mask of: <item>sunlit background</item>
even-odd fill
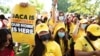
[[[28,2],[29,4],[29,0],[0,0],[0,4],[2,5],[9,6],[11,8],[13,8],[14,5],[17,4],[21,2]],[[38,3],[43,4],[44,7],[43,8],[44,11],[50,11],[51,5],[52,4],[52,0],[38,0]]]
[[[58,8],[56,8],[60,11],[67,12],[74,12],[86,14],[92,14],[90,13],[94,14],[98,14],[100,11],[100,0],[58,0]],[[37,6],[37,10],[39,10],[41,12],[50,12],[52,5],[52,0],[0,0],[0,15],[2,13],[6,13],[6,14],[11,12],[11,11],[15,4],[17,4],[21,2],[27,2],[35,6]],[[79,4],[81,5],[76,5]],[[83,6],[85,7],[82,7]],[[2,9],[3,8],[5,9]],[[11,9],[8,9],[9,8]],[[88,10],[89,9],[91,10]]]

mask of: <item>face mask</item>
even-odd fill
[[[97,37],[90,37],[90,40],[94,41],[98,39]]]
[[[59,16],[59,20],[62,21],[64,20],[64,16]]]
[[[61,38],[63,38],[65,35],[65,33],[63,32],[58,32],[58,36]]]
[[[81,24],[81,28],[84,29],[86,28],[87,24]]]
[[[88,34],[89,39],[93,41],[94,41],[98,39],[99,38],[90,34]]]
[[[50,34],[46,34],[41,36],[40,35],[40,39],[43,41],[49,40],[50,38]]]

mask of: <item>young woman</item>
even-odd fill
[[[13,47],[14,45],[12,39],[11,32],[7,29],[0,29],[0,56],[15,56],[14,50]]]
[[[62,56],[61,50],[59,45],[54,41],[53,41],[50,33],[49,30],[48,26],[44,23],[42,23],[36,26],[36,28],[35,42],[35,47],[31,55],[32,56]]]
[[[67,31],[64,23],[62,22],[61,22],[57,24],[54,31],[54,37],[56,42],[60,45],[63,56],[66,56],[67,55],[68,47],[68,39],[66,35],[67,34],[66,31]]]

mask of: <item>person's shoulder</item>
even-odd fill
[[[82,36],[79,38],[78,39],[82,40],[83,38],[84,40],[86,36]]]
[[[78,41],[82,41],[80,42],[85,41],[85,36],[82,36],[76,40],[76,42]]]
[[[12,54],[16,53],[15,52],[14,50],[9,48],[5,48],[4,51],[4,52],[8,52]]]
[[[49,42],[52,46],[59,47],[59,44],[55,41],[51,41]]]

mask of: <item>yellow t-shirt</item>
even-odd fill
[[[89,52],[94,51],[92,47],[91,46],[84,37],[79,37],[81,38],[78,38],[75,44],[75,50],[77,50]],[[100,40],[95,40],[97,41],[91,41],[91,42],[95,48],[96,50],[100,50],[100,42],[99,44]]]
[[[51,19],[47,21],[49,22],[47,23],[51,32],[53,33],[55,25],[54,19],[50,18]]]
[[[93,45],[96,49],[96,50],[100,50],[100,39],[95,40],[97,41],[92,41]]]
[[[72,35],[74,31],[77,27],[78,26],[73,23],[71,23],[70,30],[70,37],[71,35],[74,40],[75,41],[82,36],[83,36],[87,35],[85,34],[85,30],[84,30],[79,27],[78,30],[77,35],[76,36],[72,36]]]
[[[79,29],[78,32],[77,36],[72,38],[74,38],[74,42],[75,41],[79,38],[86,35],[85,32],[85,30]]]
[[[73,23],[71,23],[70,26],[70,32],[69,33],[71,37],[73,32],[73,31],[76,25]]]
[[[54,26],[55,23],[53,19],[51,17],[49,21],[48,22],[48,23],[50,26]]]
[[[46,49],[47,47],[46,52],[44,55],[45,56],[62,56],[61,50],[59,44],[58,44],[54,41],[49,41],[46,45]]]
[[[60,39],[60,45],[63,56],[65,54],[64,51],[65,50],[64,43],[62,39]]]

